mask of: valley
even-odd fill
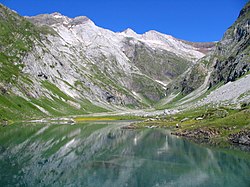
[[[220,41],[197,42],[187,41],[153,30],[139,34],[130,28],[120,32],[115,32],[99,26],[86,16],[68,17],[58,12],[33,16],[23,16],[0,3],[0,180],[0,186],[115,186],[156,186],[206,186],[249,186],[250,156],[250,1],[240,11],[238,18],[225,32]]]
[[[249,73],[250,67],[249,42],[249,2],[240,13],[238,19],[226,32],[220,42],[197,43],[181,40],[152,30],[142,34],[138,34],[131,29],[116,33],[97,26],[88,18],[84,16],[69,18],[59,13],[43,14],[31,17],[22,17],[6,7],[0,5],[1,29],[1,50],[0,57],[1,61],[0,104],[0,117],[4,123],[11,123],[23,120],[30,120],[58,118],[89,115],[95,117],[97,113],[103,116],[115,115],[120,116],[124,115],[130,118],[164,116],[166,110],[175,111],[172,115],[187,115],[191,111],[195,112],[201,110],[215,110],[223,107],[227,110],[242,110],[242,105],[249,106],[250,88]]]

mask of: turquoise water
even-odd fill
[[[111,123],[103,122],[98,123],[79,124],[73,125],[37,124],[22,124],[3,127],[0,127],[0,186],[61,186],[122,187],[124,186],[133,187],[139,186],[144,187],[159,187],[163,186],[184,187],[192,186],[213,187],[223,186],[228,187],[250,187],[250,153],[246,153],[232,150],[228,151],[203,147],[189,142],[183,139],[170,135],[169,131],[161,129],[126,130],[119,128],[129,122],[115,122]]]

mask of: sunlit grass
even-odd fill
[[[78,122],[91,121],[107,121],[124,120],[142,120],[143,118],[139,116],[125,115],[120,115],[122,116],[116,115],[112,116],[86,116],[76,117],[75,116],[74,121],[78,123]]]
[[[116,118],[106,117],[78,117],[80,118],[75,118],[73,119],[77,122],[90,121],[109,121],[116,120]]]

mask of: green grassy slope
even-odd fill
[[[22,17],[0,4],[0,120],[6,119],[7,120],[12,120],[30,118],[36,118],[48,116],[59,116],[73,114],[85,114],[91,112],[101,112],[106,110],[92,104],[87,100],[77,101],[63,93],[59,88],[48,82],[43,82],[43,87],[51,93],[51,98],[42,98],[36,99],[29,95],[29,90],[25,85],[31,85],[33,84],[27,75],[23,74],[22,70],[25,65],[22,60],[26,54],[32,50],[33,46],[37,44],[41,39],[41,34],[56,34],[44,27],[37,27]],[[17,88],[25,97],[18,96],[12,88]],[[72,103],[78,103],[78,107],[72,105]],[[41,111],[38,107],[44,108]]]

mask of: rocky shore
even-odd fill
[[[197,143],[204,143],[212,145],[221,146],[231,146],[244,147],[244,150],[250,150],[250,119],[249,117],[250,111],[248,103],[247,105],[242,105],[241,109],[227,108],[212,108],[204,110],[197,110],[186,112],[179,113],[171,115],[152,117],[136,123],[133,123],[126,127],[122,129],[155,128],[166,128],[171,130],[171,134],[189,139]]]
[[[230,142],[235,144],[239,144],[243,145],[250,146],[250,130],[243,130],[239,132],[234,134],[230,134],[228,139],[229,139]]]
[[[198,128],[200,129],[188,130],[180,131],[176,132],[172,132],[171,134],[179,136],[188,137],[186,138],[205,139],[210,139],[220,135],[221,133],[218,129],[212,128]]]

